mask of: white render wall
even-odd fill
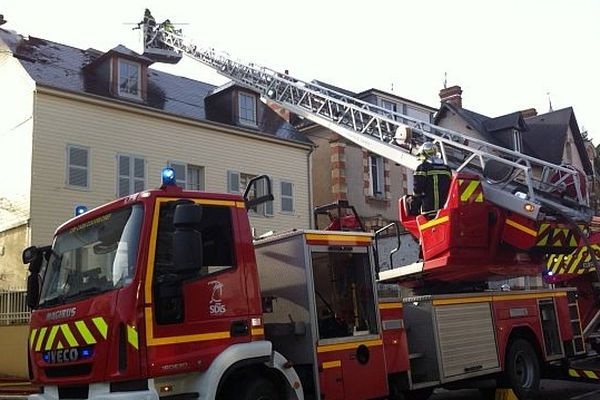
[[[146,188],[160,187],[160,173],[170,159],[205,167],[206,190],[212,192],[227,192],[227,170],[233,170],[250,174],[269,174],[274,180],[273,189],[275,197],[274,217],[252,216],[251,223],[258,235],[270,230],[280,231],[295,228],[308,228],[310,223],[309,200],[308,146],[300,146],[232,133],[230,128],[221,128],[165,115],[152,111],[142,111],[130,106],[117,106],[106,101],[62,94],[51,90],[41,90],[36,99],[33,167],[32,210],[32,244],[43,244],[49,242],[56,227],[71,217],[75,206],[81,203],[92,208],[116,198],[117,178],[117,153],[124,153],[143,157],[146,162]],[[85,146],[90,149],[90,186],[88,190],[67,188],[66,183],[66,144]],[[280,211],[280,190],[279,183],[281,179],[294,183],[295,213],[287,214]]]
[[[33,124],[33,103],[35,84],[15,58],[8,52],[3,51],[0,41],[0,232],[26,223],[29,217],[29,195],[31,183],[31,147]]]

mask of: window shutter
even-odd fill
[[[130,157],[125,155],[118,155],[118,190],[117,197],[122,197],[130,194],[130,184],[131,180],[130,167]]]
[[[134,163],[133,167],[134,175],[134,182],[133,193],[141,191],[145,189],[145,162],[143,158],[134,158]]]
[[[240,193],[240,177],[239,172],[233,171],[228,171],[227,174],[227,189],[229,193]]]
[[[84,188],[88,188],[88,181],[89,159],[88,149],[74,146],[68,146],[68,169],[67,184],[70,186],[74,186]]]

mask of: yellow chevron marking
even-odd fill
[[[446,222],[449,221],[449,217],[448,216],[444,216],[436,219],[434,219],[424,224],[419,226],[419,227],[421,231]]]
[[[483,202],[483,192],[479,193],[475,200],[475,202]]]
[[[127,335],[128,341],[137,351],[139,347],[138,338],[138,334],[134,326],[127,325]]]
[[[53,325],[55,326],[52,326],[47,340],[46,343],[45,350],[49,350],[51,349],[57,332],[59,327],[58,325]]]
[[[598,377],[595,372],[586,370],[583,371],[586,377],[592,379],[598,379]]]
[[[108,327],[106,323],[102,317],[94,317],[96,318],[92,318],[92,320],[96,327],[103,337],[105,340],[107,337],[107,333]]]
[[[569,371],[568,372],[570,377],[573,377],[578,378],[579,376],[579,375],[575,369],[569,369]]]
[[[75,322],[76,327],[80,334],[83,338],[87,345],[89,345],[97,343],[94,337],[91,333],[87,327],[87,326],[83,320],[80,320]]]
[[[35,351],[41,351],[41,349],[43,342],[47,329],[47,327],[42,327],[37,338],[36,346],[35,347]]]
[[[480,183],[479,181],[471,181],[467,186],[463,192],[461,193],[460,200],[464,202],[468,200],[475,190],[476,190]]]
[[[33,346],[35,341],[35,336],[37,332],[37,329],[32,329],[31,333],[30,331],[29,345],[30,349],[34,347]]]
[[[61,324],[60,327],[61,330],[68,343],[70,347],[75,347],[79,346],[79,345],[68,325],[69,324]]]

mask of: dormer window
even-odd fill
[[[238,110],[239,122],[240,124],[255,127],[257,126],[257,105],[256,96],[248,93],[238,92]]]
[[[140,99],[141,97],[141,64],[122,59],[119,59],[118,66],[118,95],[125,97],[130,97]]]
[[[519,130],[515,129],[513,129],[513,149],[518,152],[522,152],[522,142],[521,133]]]

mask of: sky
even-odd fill
[[[106,51],[120,44],[141,53],[142,47],[140,33],[131,29],[141,19],[145,8],[149,8],[159,22],[168,18],[183,29],[184,34],[200,45],[209,45],[234,57],[281,71],[288,70],[295,78],[306,81],[317,79],[353,91],[377,88],[437,108],[439,104],[439,92],[447,75],[447,86],[458,85],[463,89],[463,107],[493,117],[533,107],[540,113],[548,112],[550,100],[554,110],[572,106],[581,129],[588,131],[595,144],[600,144],[600,113],[596,107],[600,89],[600,56],[598,46],[600,35],[600,0],[410,0],[361,0],[308,0],[294,1],[253,0],[188,1],[124,0],[82,1],[2,0],[0,12],[8,22],[2,28],[84,49],[91,48]],[[228,81],[197,61],[186,59],[175,65],[153,65],[157,69],[218,85]]]

